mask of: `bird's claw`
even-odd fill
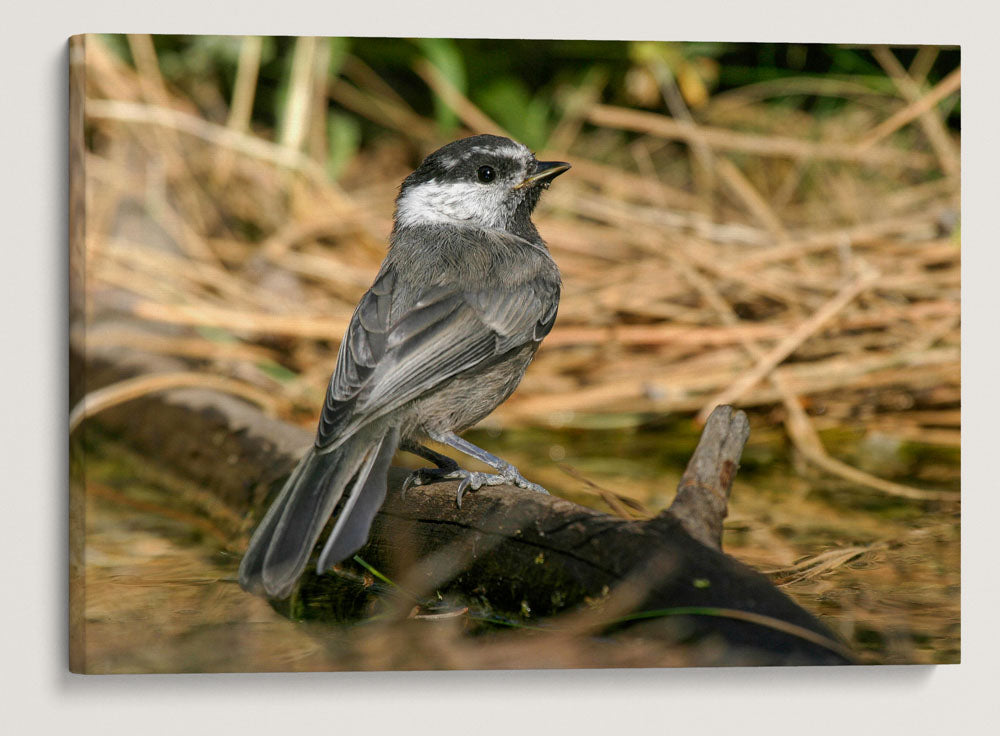
[[[521,488],[522,488],[547,495],[551,495],[549,491],[540,485],[533,483],[521,477],[518,481],[514,481],[513,484]]]
[[[432,468],[421,468],[410,473],[405,480],[402,486],[401,493],[401,498],[405,498],[409,489],[416,486],[420,486],[440,480],[440,470]]]
[[[515,466],[508,464],[500,470],[507,483],[528,490],[550,495],[548,491],[543,487],[528,480],[522,476]]]
[[[456,503],[458,508],[461,508],[462,497],[468,490],[475,491],[484,486],[502,485],[508,482],[508,479],[502,475],[470,471],[459,468],[443,476],[448,479],[458,479],[459,483],[456,492]]]
[[[504,468],[502,474],[493,474],[476,472],[459,469],[449,473],[443,478],[460,479],[456,494],[457,507],[461,508],[462,497],[467,490],[475,491],[484,486],[490,486],[507,484],[549,495],[548,491],[541,486],[528,481],[511,465],[510,468]]]
[[[409,489],[414,486],[423,484],[418,476],[418,470],[408,475],[402,486],[400,496],[404,499]]]
[[[550,493],[546,489],[525,479],[513,465],[501,469],[501,473],[495,474],[471,471],[460,468],[449,470],[437,468],[425,468],[414,471],[405,479],[400,495],[405,498],[407,491],[413,487],[444,480],[459,480],[456,492],[456,506],[461,509],[463,495],[469,491],[475,491],[484,486],[493,486],[507,484],[548,495]]]
[[[470,477],[466,476],[461,479],[457,487],[456,494],[456,505],[460,510],[462,503],[462,498],[464,493],[471,483]]]

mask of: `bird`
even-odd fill
[[[435,464],[408,475],[402,490],[443,480],[458,480],[456,502],[460,508],[464,492],[505,483],[546,494],[546,489],[525,479],[514,465],[461,438],[459,433],[481,421],[514,392],[540,344],[555,323],[561,290],[560,272],[531,217],[543,191],[571,165],[561,161],[539,161],[527,146],[506,137],[484,134],[454,140],[427,156],[399,187],[387,254],[370,288],[359,301],[342,340],[319,419],[316,436],[253,533],[239,568],[239,585],[248,592],[276,599],[288,598],[303,573],[326,525],[336,517],[316,561],[318,575],[348,558],[365,544],[375,515],[386,497],[388,466],[397,449],[413,453]],[[428,438],[491,466],[496,473],[472,472],[425,445]]]

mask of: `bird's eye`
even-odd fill
[[[477,172],[478,180],[484,183],[489,183],[495,179],[496,173],[493,167],[485,165],[478,168]]]

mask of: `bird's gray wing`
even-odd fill
[[[560,287],[557,280],[537,279],[511,289],[441,286],[427,288],[408,310],[392,310],[392,300],[396,277],[391,268],[385,270],[359,303],[342,343],[321,416],[316,444],[321,449],[334,448],[347,436],[374,419],[400,407],[448,379],[480,363],[486,363],[526,343],[539,341],[549,332],[555,319]]]
[[[342,435],[341,430],[354,408],[360,393],[367,386],[376,367],[385,354],[387,334],[390,328],[390,317],[396,277],[395,271],[388,267],[380,273],[371,287],[363,296],[355,310],[341,343],[335,370],[330,380],[320,418],[315,445],[319,449],[332,447]]]

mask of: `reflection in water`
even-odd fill
[[[261,599],[241,592],[234,578],[250,524],[204,492],[152,468],[120,446],[106,441],[86,447],[85,641],[87,672],[161,672],[613,666],[673,666],[706,662],[698,653],[678,654],[650,641],[580,641],[524,630],[474,637],[462,636],[468,622],[460,618],[346,626],[288,621]],[[761,432],[754,433],[734,489],[724,544],[730,554],[770,574],[782,589],[844,636],[869,662],[955,662],[959,656],[959,535],[957,511],[936,505],[891,499],[789,466],[784,450]],[[572,500],[637,519],[665,508],[695,441],[694,433],[676,425],[665,431],[509,432],[470,438],[531,471],[531,479]],[[898,479],[958,489],[957,452],[897,445],[891,457]],[[862,463],[863,442],[840,448]],[[400,453],[399,463],[413,459]]]

